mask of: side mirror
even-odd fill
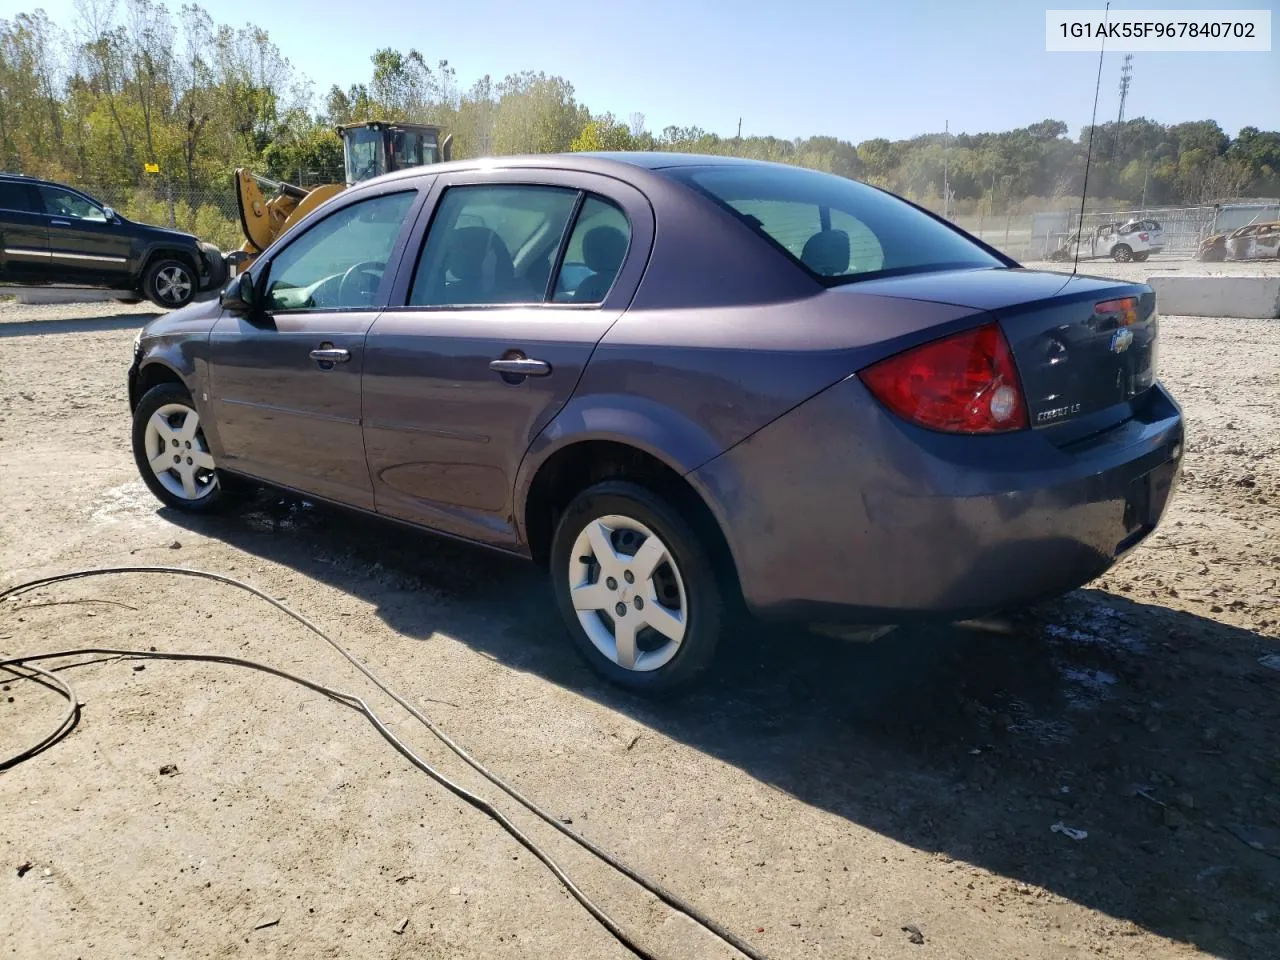
[[[117,215],[112,207],[106,205],[103,209],[105,217],[108,222],[115,222]]]
[[[220,295],[220,304],[224,309],[234,313],[250,314],[256,311],[258,305],[256,292],[251,274],[243,273],[234,278],[223,290]]]

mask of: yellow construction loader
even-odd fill
[[[322,203],[352,185],[388,172],[450,160],[452,136],[441,137],[441,128],[430,125],[371,121],[337,127],[337,131],[343,142],[346,184],[328,184],[307,188],[269,179],[244,168],[235,170],[235,184],[240,218],[245,241],[240,250],[226,256],[233,274],[243,272],[263,250]],[[268,200],[264,189],[271,195]]]

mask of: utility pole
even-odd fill
[[[943,198],[943,208],[942,215],[944,219],[948,219],[949,201],[948,151],[949,143],[949,119],[944,124],[944,169]]]
[[[1124,119],[1126,99],[1131,85],[1133,53],[1125,54],[1121,71],[1121,78],[1119,88],[1120,93],[1118,123],[1123,123]]]
[[[738,121],[737,136],[738,141],[741,139],[742,119],[741,116]]]

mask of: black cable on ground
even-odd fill
[[[39,680],[65,697],[68,702],[68,710],[52,733],[46,736],[36,743],[13,756],[0,760],[0,772],[33,757],[57,742],[70,732],[78,721],[80,706],[78,699],[72,687],[55,674],[19,660],[0,661],[0,667],[22,679]]]
[[[473,757],[410,702],[387,685],[345,647],[304,616],[250,584],[222,575],[183,567],[139,566],[79,570],[29,581],[0,592],[0,602],[38,588],[72,580],[111,575],[140,574],[178,575],[204,579],[241,589],[273,606],[324,640],[375,685],[424,726],[464,762],[543,821],[661,900],[752,960],[767,960],[766,956],[717,921],[565,825]],[[645,960],[654,956],[629,938],[622,928],[578,889],[558,865],[491,803],[465,789],[431,766],[395,736],[363,700],[255,661],[206,654],[164,653],[98,648],[85,648],[0,661],[0,668],[31,661],[85,654],[98,654],[221,663],[256,669],[300,684],[364,714],[384,738],[413,764],[455,794],[491,817],[550,869],[575,899],[623,945]],[[72,707],[57,730],[38,745],[0,763],[0,770],[30,757],[68,733],[80,711],[73,691],[63,680],[37,667],[27,667],[57,683]]]

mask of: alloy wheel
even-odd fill
[[[160,299],[167,303],[176,304],[185,302],[190,296],[193,284],[189,273],[180,266],[175,265],[164,268],[157,273],[155,281],[156,292]]]
[[[147,421],[144,439],[147,463],[159,482],[174,496],[183,500],[194,501],[205,497],[217,487],[218,483],[214,460],[208,449],[197,412],[190,407],[176,403],[169,403],[158,408]]]
[[[688,595],[673,554],[660,537],[646,525],[626,516],[608,515],[589,521],[577,536],[569,558],[568,581],[573,608],[591,643],[610,661],[627,670],[642,672],[657,670],[673,659],[683,643],[688,623]]]

